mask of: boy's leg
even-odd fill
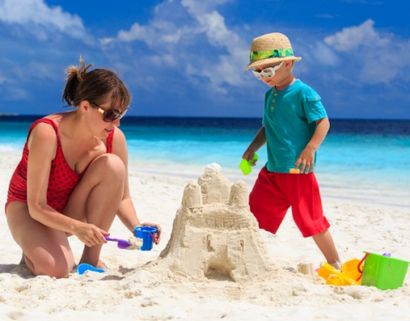
[[[332,238],[328,229],[330,225],[323,213],[320,192],[316,178],[314,174],[310,173],[311,174],[304,174],[294,175],[290,174],[286,177],[284,177],[284,187],[287,192],[287,194],[291,200],[292,212],[294,220],[304,237],[308,237],[312,236],[314,240],[325,257],[328,263],[338,265],[339,263],[339,257]]]
[[[323,232],[312,236],[315,242],[325,257],[328,263],[332,265],[336,268],[340,268],[340,259],[338,254],[330,232],[327,230]]]
[[[283,220],[290,205],[288,201],[280,190],[276,182],[276,178],[274,173],[269,173],[264,167],[260,172],[258,177],[252,190],[249,197],[250,210],[258,221],[259,227],[272,233],[275,234]]]

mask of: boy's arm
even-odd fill
[[[244,153],[242,157],[242,158],[247,160],[250,161],[257,150],[266,143],[265,127],[263,125],[258,131],[255,137],[249,146]]]
[[[316,122],[316,128],[314,133],[311,139],[307,145],[307,147],[309,147],[315,150],[316,151],[322,143],[324,140],[330,128],[330,123],[328,118],[324,118],[319,120]]]
[[[299,157],[295,163],[295,167],[298,168],[300,166],[301,173],[308,173],[310,169],[314,166],[314,159],[315,153],[325,138],[328,132],[330,127],[330,123],[328,118],[324,118],[316,121],[316,128],[312,137],[305,148],[302,152]]]

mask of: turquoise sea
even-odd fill
[[[397,202],[390,197],[398,194],[399,199],[410,199],[410,120],[344,120],[336,119],[331,121],[331,129],[325,141],[319,150],[316,171],[322,186],[331,190],[334,196],[342,189],[364,197],[371,194],[377,198],[386,197],[386,203]],[[194,172],[212,162],[218,162],[233,178],[241,177],[238,166],[242,154],[254,136],[261,123],[261,119],[203,118],[152,118],[128,117],[121,121],[121,127],[127,138],[130,155],[130,163],[148,171],[170,174],[192,176]],[[24,144],[29,126],[36,116],[1,116],[0,121],[0,153],[20,150]],[[266,152],[263,147],[259,153],[260,159],[259,164],[254,171],[247,179],[253,178],[266,160]]]

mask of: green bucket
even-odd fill
[[[403,285],[408,268],[410,262],[387,256],[372,253],[368,253],[364,263],[362,279],[361,285],[374,286],[382,290],[399,288]]]

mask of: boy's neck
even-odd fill
[[[295,78],[293,74],[289,74],[288,77],[285,78],[277,85],[275,87],[276,90],[282,90],[289,86],[290,85],[295,81]]]

